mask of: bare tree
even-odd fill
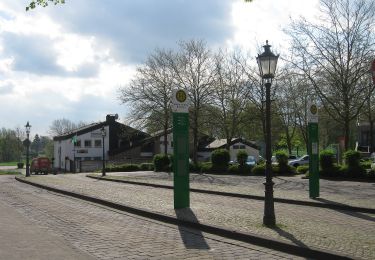
[[[190,118],[191,123],[190,125],[193,135],[193,160],[195,164],[197,161],[198,139],[199,128],[200,130],[201,118],[204,107],[212,102],[212,90],[214,79],[213,73],[212,58],[211,52],[202,40],[191,40],[186,42],[180,42],[179,46],[180,46],[179,52],[170,60],[170,64],[176,76],[176,85],[185,88],[188,92],[191,101]]]
[[[293,22],[287,32],[292,40],[291,44],[294,57],[289,61],[308,78],[321,100],[323,105],[332,118],[342,124],[345,138],[345,149],[348,149],[348,139],[350,132],[350,123],[357,117],[367,98],[366,85],[362,84],[364,76],[368,71],[370,60],[374,55],[374,25],[375,5],[374,1],[360,0],[355,1],[347,0],[321,0],[321,15],[316,22],[310,22],[303,18],[298,21]]]
[[[369,124],[369,150],[371,154],[375,151],[374,146],[374,134],[375,114],[375,91],[373,91],[374,85],[371,78],[369,76],[367,85],[368,87],[368,94],[367,92],[368,97],[364,106],[364,108],[359,116],[359,121],[363,120],[368,122]],[[359,123],[361,122],[356,122]]]
[[[82,122],[75,123],[71,121],[68,119],[63,118],[61,119],[57,119],[53,121],[48,132],[51,136],[54,136],[63,134],[74,130],[78,128],[86,125],[86,123]]]
[[[297,127],[297,115],[299,107],[295,106],[297,105],[296,99],[299,94],[295,84],[294,84],[292,75],[286,70],[280,73],[281,75],[277,82],[278,86],[278,93],[276,101],[277,111],[280,117],[285,138],[289,154],[293,153],[292,152],[292,141],[296,133]]]
[[[216,114],[215,121],[218,123],[217,126],[225,137],[227,141],[227,149],[229,149],[230,142],[235,135],[239,134],[240,124],[243,124],[243,114],[249,100],[250,90],[247,86],[246,81],[245,73],[242,66],[238,61],[242,58],[240,53],[224,51],[220,50],[214,57],[215,78],[213,94]]]
[[[171,125],[171,95],[174,84],[173,77],[173,71],[169,66],[172,55],[173,55],[171,51],[163,50],[157,50],[149,56],[145,64],[137,68],[137,74],[130,84],[120,89],[120,94],[119,98],[123,103],[127,103],[131,105],[130,117],[131,117],[134,123],[141,127],[147,127],[151,125],[160,125],[164,135],[164,153],[167,154],[168,141],[167,140],[168,129]]]

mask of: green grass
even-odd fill
[[[0,175],[18,175],[21,174],[17,171],[8,171],[0,170]]]
[[[17,166],[17,163],[19,162],[0,162],[0,166]]]

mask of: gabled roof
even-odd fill
[[[56,141],[64,140],[69,139],[76,135],[80,135],[91,132],[94,130],[100,129],[104,126],[108,125],[108,122],[104,121],[104,122],[93,123],[77,128],[65,133],[53,137],[53,140]]]
[[[123,129],[123,132],[127,134],[128,135],[141,134],[147,136],[147,134],[143,132],[126,125],[119,123],[115,121],[110,121],[106,120],[108,121],[94,123],[77,128],[70,131],[57,136],[53,137],[53,140],[56,141],[71,139],[73,136],[77,135],[77,136],[81,135],[97,130],[101,129],[104,126],[113,125],[111,126],[117,127]]]
[[[216,139],[205,147],[206,149],[210,149],[211,150],[221,148],[225,148],[227,141],[226,139]],[[242,138],[233,138],[229,144],[230,146],[237,143],[242,143],[255,149],[258,149],[259,151],[259,146],[254,142],[249,141]]]

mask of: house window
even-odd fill
[[[233,149],[246,149],[245,145],[233,145]]]
[[[81,140],[77,140],[75,143],[75,147],[81,147]]]
[[[91,140],[85,140],[84,143],[85,147],[91,147]]]
[[[95,147],[102,147],[102,140],[95,140],[94,143]]]

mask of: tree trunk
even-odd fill
[[[350,120],[346,119],[344,123],[344,147],[345,151],[347,151],[349,147],[349,143],[350,129]]]
[[[374,130],[374,122],[372,119],[370,122],[370,126],[369,141],[369,148],[370,154],[374,152],[374,132],[373,134]]]
[[[164,138],[164,154],[167,155],[168,151],[168,139],[167,141],[168,133],[168,121],[166,120],[164,127],[164,136],[163,134]]]
[[[198,116],[196,111],[194,111],[193,126],[193,160],[194,164],[197,164],[198,160],[197,161],[198,140]]]

